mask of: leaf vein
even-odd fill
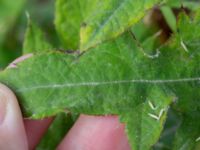
[[[106,85],[123,84],[139,83],[144,84],[159,84],[172,83],[176,83],[189,82],[200,81],[200,77],[196,77],[192,78],[187,78],[173,79],[161,80],[163,79],[153,80],[145,79],[141,79],[135,80],[137,79],[129,80],[123,80],[105,81],[89,82],[71,83],[65,83],[61,84],[54,83],[56,84],[40,85],[31,87],[27,87],[16,90],[17,93],[19,93],[34,90],[41,89],[45,89],[54,88],[52,89],[58,88],[73,87],[90,86],[97,86]]]

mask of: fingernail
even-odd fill
[[[7,103],[6,104],[7,99],[5,95],[0,91],[0,125],[4,123],[3,122],[5,118],[6,113]]]

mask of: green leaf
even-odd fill
[[[192,0],[194,1],[188,0],[180,0],[182,1],[176,0],[168,0],[167,3],[167,5],[173,8],[179,8],[180,10],[181,7],[188,8],[189,8],[189,9],[194,11],[199,9],[200,5],[200,2],[197,0]]]
[[[161,11],[163,15],[164,16],[167,23],[172,31],[175,32],[177,28],[176,25],[176,17],[172,10],[169,6],[162,6],[161,9]]]
[[[97,4],[98,0],[89,1],[85,0],[56,0],[56,4],[55,21],[55,25],[58,33],[66,49],[78,49],[80,44],[79,45],[80,37],[80,27],[84,20],[84,16],[87,15],[85,16],[89,15],[89,12],[93,12],[95,10],[96,2]]]
[[[103,1],[95,0],[91,1],[87,0],[57,0],[56,5],[56,21],[55,19],[56,28],[59,34],[65,45],[69,49],[75,49],[79,48],[82,50],[86,50],[89,48],[94,47],[99,44],[103,42],[114,38],[121,34],[125,31],[130,27],[139,21],[144,15],[147,10],[151,8],[156,4],[163,2],[165,0],[151,0],[145,1],[137,0],[131,1],[133,0],[109,0]]]
[[[173,144],[174,144],[175,134],[177,130],[177,129],[179,126],[181,121],[180,120],[180,114],[178,115],[176,114],[177,112],[171,108],[170,108],[168,112],[168,114],[166,122],[164,126],[163,132],[162,133],[158,142],[154,145],[153,150],[172,150]]]
[[[154,70],[150,70],[150,75],[145,74],[141,71],[133,68],[137,68],[144,60],[148,61],[145,64],[143,69],[147,69],[152,59],[144,56],[134,43],[132,39],[131,35],[127,34],[113,42],[105,44],[85,54],[78,60],[72,56],[66,56],[66,54],[60,53],[56,53],[36,55],[29,59],[19,64],[17,68],[4,71],[0,76],[0,81],[9,86],[13,89],[20,100],[23,110],[25,116],[35,118],[39,118],[51,115],[53,115],[66,109],[73,112],[97,115],[116,114],[120,116],[122,122],[127,124],[126,128],[129,139],[134,150],[149,149],[158,139],[166,117],[167,109],[172,100],[174,95],[170,93],[161,85],[154,84],[155,80],[150,80],[154,78]],[[149,104],[150,100],[152,105],[155,105],[155,110]],[[30,73],[32,77],[32,81],[28,79]],[[99,63],[95,60],[101,60]],[[15,74],[15,76],[10,76],[11,74]],[[148,134],[145,133],[149,130]]]
[[[38,26],[31,21],[29,17],[28,18],[28,26],[26,31],[25,38],[23,46],[23,52],[24,54],[31,53],[42,52],[46,52],[50,50],[52,50],[53,46],[49,43],[46,40],[44,34]]]
[[[21,11],[25,3],[25,0],[19,0],[15,3],[14,4],[12,0],[1,0],[0,3],[0,45],[3,42],[5,34],[6,34],[13,25]]]
[[[142,20],[138,22],[138,23],[133,26],[132,26],[130,31],[134,34],[135,38],[141,43],[145,41],[145,40],[153,35],[154,35],[158,32],[159,32],[158,26],[157,28],[155,25],[146,25],[148,24],[144,23],[144,20]]]
[[[183,116],[183,120],[181,125],[177,132],[174,144],[174,146],[173,150],[199,150],[200,146],[200,123],[198,119],[200,118],[199,111],[198,114],[195,116],[195,112],[192,113],[194,116],[185,115]]]
[[[187,87],[185,86],[179,86],[181,87],[176,89],[177,97],[177,101],[175,107],[175,109],[179,111],[179,114],[181,111],[182,117],[182,121],[181,125],[178,130],[175,139],[174,146],[173,150],[197,150],[200,148],[200,144],[198,138],[200,135],[200,124],[199,120],[200,116],[200,107],[199,100],[200,96],[199,87],[199,83],[197,82],[198,83],[194,83]],[[193,18],[189,18],[188,16],[183,13],[179,16],[178,26],[178,30],[177,34],[174,35],[173,40],[173,48],[177,50],[177,51],[181,51],[185,53],[186,54],[182,55],[182,59],[184,59],[185,63],[187,66],[187,73],[194,71],[193,76],[199,77],[200,70],[199,69],[199,56],[200,58],[199,52],[200,50],[198,44],[199,46],[200,36],[200,29],[198,25],[200,22],[200,10],[198,10]],[[192,33],[191,31],[192,28]]]
[[[185,116],[192,116],[192,120],[196,120],[196,122],[192,121],[193,126],[183,125],[185,130],[195,132],[195,137],[197,141],[199,133],[198,129],[199,125],[200,108],[199,101],[200,94],[199,89],[199,75],[200,71],[199,64],[200,57],[199,52],[199,46],[200,34],[195,34],[191,33],[191,28],[196,33],[200,33],[199,30],[200,13],[198,12],[196,16],[192,20],[184,15],[179,16],[180,20],[178,24],[178,31],[169,42],[169,43],[158,49],[159,51],[155,55],[138,47],[138,43],[133,39],[132,34],[127,33],[113,41],[102,44],[91,50],[86,52],[80,56],[69,55],[59,52],[54,52],[34,55],[33,57],[18,64],[17,68],[7,69],[0,74],[0,81],[7,85],[15,91],[23,110],[23,114],[28,117],[37,118],[41,118],[59,113],[67,109],[72,112],[94,115],[101,115],[114,114],[120,116],[120,121],[126,124],[126,130],[132,150],[148,150],[154,145],[160,136],[166,117],[168,109],[172,100],[176,100],[173,108],[182,114],[184,120],[188,120]],[[177,147],[179,147],[179,143],[183,143],[184,139],[179,141],[180,136],[177,136]],[[190,135],[184,135],[194,140],[194,134]]]
[[[0,70],[6,66],[11,59],[17,55],[13,52],[13,48],[12,51],[11,51],[5,48],[3,44],[6,43],[3,41],[5,41],[7,34],[12,28],[15,24],[15,23],[21,12],[23,8],[26,1],[24,0],[17,0],[16,4],[15,2],[14,4],[13,0],[0,0]],[[10,42],[12,41],[9,41],[9,45],[12,45],[13,43],[11,44]]]

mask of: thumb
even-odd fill
[[[22,117],[20,109],[16,98],[12,91],[5,86],[1,84],[0,85],[0,149],[5,150],[13,150],[18,149],[23,150],[27,150],[28,148],[27,140],[25,131]]]

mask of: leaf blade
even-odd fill
[[[165,0],[157,0],[145,1],[118,0],[99,1],[97,0],[93,1],[85,0],[66,0],[68,1],[62,0],[57,0],[56,5],[56,17],[55,22],[57,30],[65,44],[67,48],[71,49],[75,49],[79,48],[83,51],[95,46],[103,42],[114,38],[126,31],[129,27],[138,22],[144,15],[147,10],[151,8],[156,4],[163,2]]]
[[[42,31],[36,24],[32,22],[30,18],[28,16],[28,26],[26,30],[25,37],[23,45],[23,54],[33,53],[42,52],[46,52],[50,50],[52,50],[53,46],[48,42],[47,41],[45,37],[43,32]]]

